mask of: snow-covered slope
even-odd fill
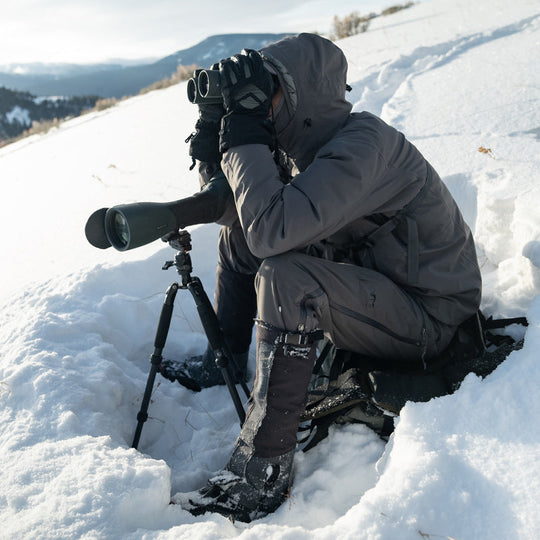
[[[540,495],[540,398],[537,391],[540,380],[540,296],[539,71],[540,12],[536,1],[434,0],[373,22],[369,32],[339,42],[349,59],[354,110],[370,110],[406,133],[435,166],[460,204],[477,240],[485,285],[483,309],[497,316],[528,314],[525,345],[484,381],[470,375],[455,395],[405,407],[387,446],[365,427],[357,425],[332,430],[330,437],[310,452],[297,455],[295,484],[289,501],[273,515],[248,525],[234,524],[215,514],[196,518],[169,503],[171,493],[195,489],[226,462],[240,426],[225,387],[194,394],[161,378],[154,392],[138,452],[130,448],[148,370],[148,363],[164,291],[177,276],[160,268],[175,252],[159,242],[132,252],[99,251],[86,244],[83,231],[86,219],[96,208],[140,200],[169,201],[194,193],[198,185],[183,141],[192,129],[197,113],[185,98],[185,84],[129,100],[112,109],[71,121],[45,136],[30,138],[0,150],[1,213],[0,352],[0,519],[0,538],[296,538],[414,539],[429,538],[481,539],[536,539],[540,534],[537,499]],[[165,355],[177,358],[203,350],[205,341],[192,299],[180,291]],[[192,227],[194,274],[200,276],[210,296],[213,292],[218,226]]]

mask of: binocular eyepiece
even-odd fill
[[[223,103],[223,98],[221,92],[221,82],[219,69],[198,69],[194,72],[194,76],[188,80],[187,87],[187,92],[188,100],[194,104],[218,104]]]

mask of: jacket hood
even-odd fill
[[[298,169],[302,171],[310,164],[318,150],[336,134],[346,121],[351,110],[352,106],[345,98],[346,87],[347,61],[342,51],[330,41],[315,34],[302,33],[294,37],[287,38],[259,50],[263,58],[277,74],[284,93],[284,103],[276,113],[275,122],[278,144],[294,161]]]

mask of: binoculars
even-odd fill
[[[223,103],[223,98],[221,92],[221,81],[219,69],[198,69],[194,72],[194,76],[188,80],[187,87],[187,92],[188,100],[194,104],[218,104]]]

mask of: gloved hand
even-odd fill
[[[195,132],[189,139],[189,155],[193,158],[200,161],[208,163],[219,163],[221,160],[221,154],[219,150],[219,134],[221,121],[224,111],[222,104],[199,104],[199,118],[195,125]]]
[[[199,111],[199,117],[195,125],[195,132],[186,140],[190,142],[189,155],[194,159],[211,164],[218,164],[221,160],[221,154],[219,150],[219,133],[221,125],[221,120],[225,112],[222,104],[208,104],[202,103],[198,105]],[[218,69],[218,64],[214,64],[211,69]]]
[[[219,66],[221,78],[222,92],[226,113],[222,120],[219,150],[223,152],[232,147],[247,144],[265,144],[273,148],[275,137],[273,123],[268,119],[274,88],[274,84],[271,74],[265,69],[262,57],[257,51],[245,48],[242,53],[221,61]]]

